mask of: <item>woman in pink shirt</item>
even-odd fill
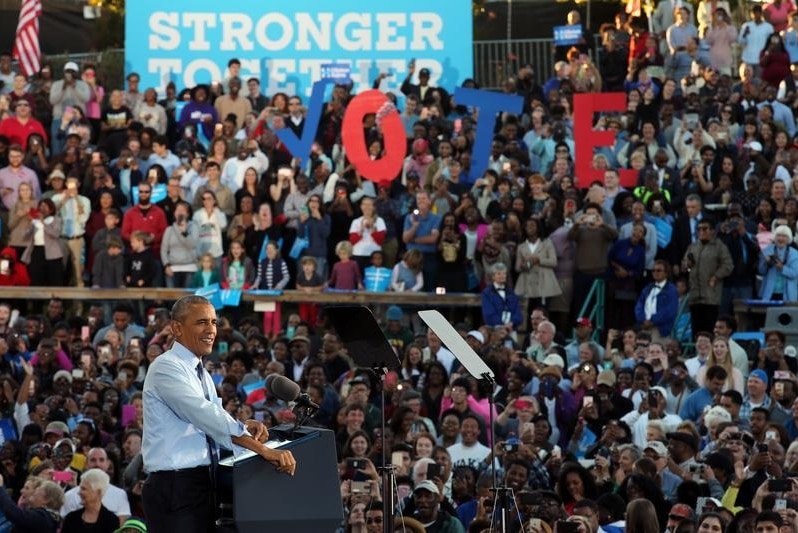
[[[101,107],[105,94],[105,90],[98,82],[96,78],[96,72],[93,66],[85,65],[81,79],[89,85],[90,97],[85,107],[85,115],[91,125],[92,130],[91,139],[91,143],[95,144],[100,131],[101,113]]]

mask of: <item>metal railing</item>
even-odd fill
[[[586,297],[577,317],[588,317],[594,325],[593,340],[597,342],[601,341],[600,336],[604,330],[606,294],[606,282],[602,279],[596,279],[591,286],[589,293]],[[575,328],[571,337],[576,338]]]
[[[474,78],[482,88],[499,88],[507,77],[515,74],[520,66],[530,64],[534,67],[535,77],[538,83],[542,84],[552,76],[555,60],[553,39],[546,38],[526,39],[474,41],[473,48]],[[593,48],[590,52],[593,62],[598,63],[601,48],[600,36],[596,36]]]
[[[500,88],[505,79],[515,74],[521,65],[530,64],[534,67],[535,77],[538,83],[542,84],[552,76],[555,61],[553,39],[541,38],[537,39],[525,39],[474,41],[473,46],[473,78],[484,88]],[[102,51],[83,53],[48,55],[44,57],[42,62],[51,64],[55,72],[59,72],[67,61],[75,61],[81,66],[87,63],[98,65],[112,87],[122,87],[124,72],[124,49],[110,49]],[[590,53],[594,62],[598,62],[599,55],[601,50],[600,37],[596,36],[594,46]]]

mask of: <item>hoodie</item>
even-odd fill
[[[11,247],[5,247],[0,253],[0,286],[30,286],[31,282],[26,265],[20,262],[19,263],[17,251]],[[8,263],[6,266],[6,260]]]

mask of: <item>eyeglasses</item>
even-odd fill
[[[152,193],[151,192],[150,190],[139,190],[139,194],[141,195],[144,194],[148,195]]]
[[[382,516],[378,516],[376,517],[367,517],[366,520],[366,524],[383,523],[383,518]]]

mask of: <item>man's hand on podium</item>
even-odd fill
[[[260,455],[265,459],[274,465],[276,469],[280,472],[286,473],[293,476],[296,468],[296,461],[291,452],[287,450],[276,450],[264,447]]]
[[[259,442],[263,443],[267,441],[269,437],[268,431],[264,424],[254,419],[249,419],[244,422],[245,427],[252,437],[256,439]]]

